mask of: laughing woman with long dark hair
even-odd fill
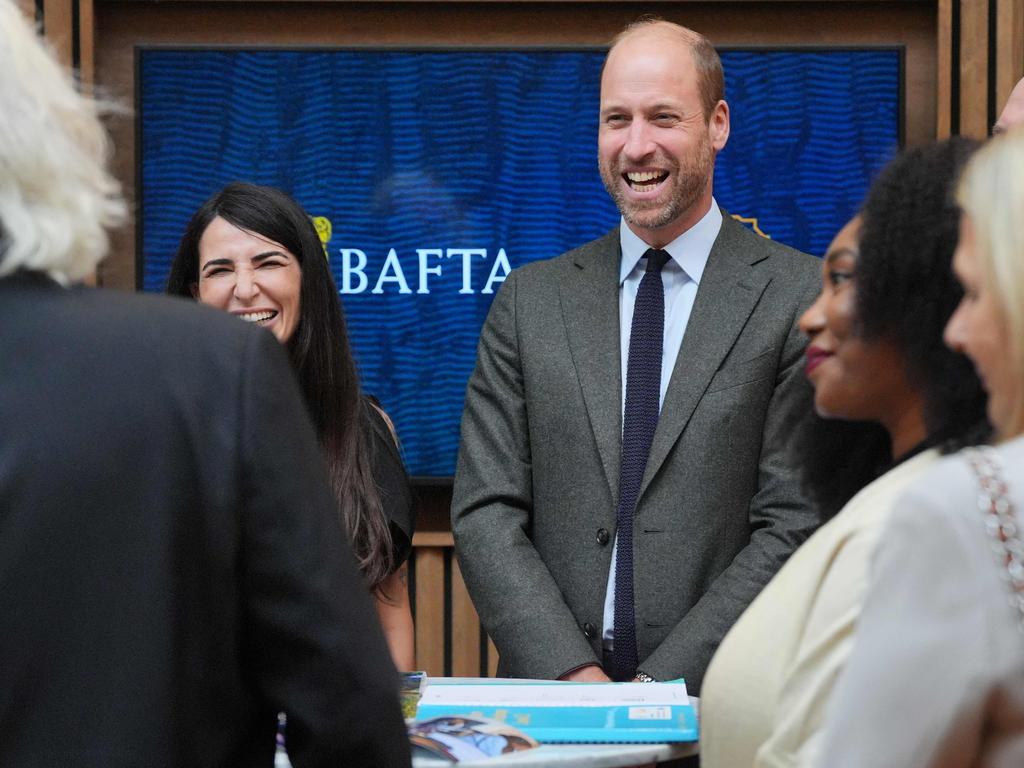
[[[414,666],[413,628],[407,583],[407,559],[411,551],[413,520],[410,488],[392,425],[383,410],[361,391],[338,294],[313,223],[296,201],[277,189],[235,182],[208,199],[190,219],[170,271],[167,293],[190,297],[267,328],[286,347],[325,454],[339,509],[364,577],[374,596],[379,615],[396,667],[408,670]]]

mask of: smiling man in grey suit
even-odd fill
[[[757,236],[722,212],[712,196],[713,161],[729,137],[729,116],[720,59],[706,39],[691,30],[659,20],[633,24],[615,39],[601,79],[599,161],[602,178],[623,217],[619,229],[562,256],[513,271],[498,294],[481,335],[476,368],[468,386],[452,512],[453,532],[465,579],[485,627],[500,651],[499,675],[580,680],[685,678],[697,693],[707,664],[725,632],[815,524],[784,454],[792,423],[811,407],[801,365],[804,342],[794,325],[819,288],[817,260]]]

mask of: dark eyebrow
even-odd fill
[[[258,264],[272,257],[282,257],[287,258],[288,254],[280,250],[274,250],[258,254],[250,259],[253,263]],[[230,259],[224,257],[219,259],[211,259],[201,266],[201,270],[205,270],[208,266],[231,266],[234,262]]]
[[[264,252],[252,257],[251,261],[254,263],[260,263],[269,258],[277,256],[281,257],[288,258],[288,254],[280,250],[274,250],[272,251]]]
[[[222,258],[220,259],[211,259],[201,266],[201,270],[204,270],[208,267],[214,265],[230,265],[234,263],[231,260],[226,258]]]
[[[824,258],[827,264],[833,262],[844,256],[849,256],[856,259],[858,255],[857,251],[850,248],[843,247],[831,251],[826,254]]]

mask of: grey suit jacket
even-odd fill
[[[500,652],[500,675],[551,678],[588,663],[600,663],[604,600],[614,538],[621,443],[621,399],[618,296],[619,240],[616,231],[552,260],[531,264],[511,272],[495,299],[481,336],[476,367],[468,385],[452,511],[452,524],[461,569],[483,623]],[[695,693],[717,644],[741,612],[815,525],[816,519],[799,492],[796,474],[785,453],[794,422],[811,406],[802,370],[803,340],[794,323],[819,289],[818,260],[753,234],[726,215],[704,271],[661,412],[636,510],[634,546],[637,639],[641,669],[661,680],[684,676]]]

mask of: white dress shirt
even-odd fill
[[[671,257],[662,271],[665,318],[659,402],[659,408],[663,404],[703,271],[722,224],[722,213],[713,198],[709,211],[695,225],[664,247]],[[624,412],[629,345],[635,300],[646,266],[645,252],[651,247],[632,231],[623,218],[620,222],[621,257],[619,278],[620,348],[621,380],[622,386],[621,401]],[[617,539],[616,535],[604,606],[603,644],[606,651],[612,650],[614,635],[614,606]]]

